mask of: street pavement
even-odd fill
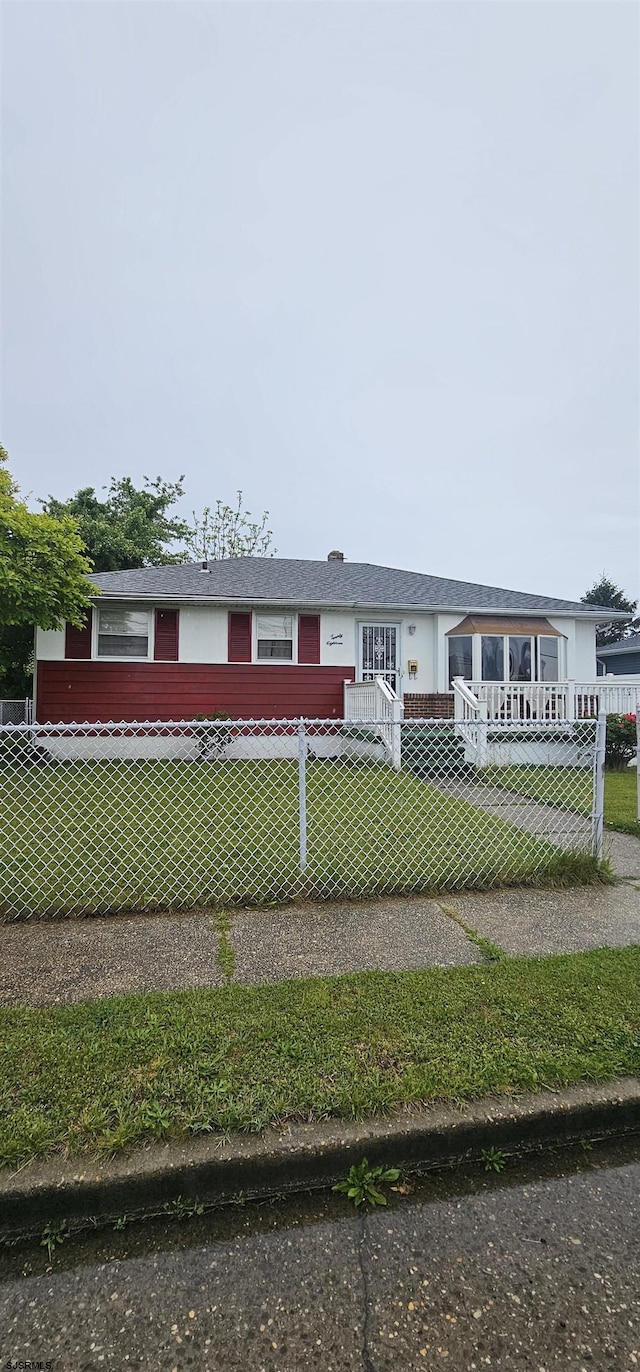
[[[508,1164],[502,1175],[462,1170],[401,1183],[388,1208],[358,1216],[343,1198],[326,1194],[280,1204],[241,1205],[190,1220],[153,1222],[66,1240],[49,1261],[46,1249],[37,1245],[0,1253],[0,1368],[27,1361],[62,1372],[115,1367],[206,1372],[289,1372],[318,1367],[329,1372],[385,1372],[389,1369],[438,1368],[474,1372],[487,1368],[513,1372],[615,1372],[640,1366],[640,1143],[579,1149]]]

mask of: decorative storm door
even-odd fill
[[[377,676],[381,676],[393,691],[398,692],[399,683],[397,658],[398,636],[397,626],[385,624],[363,624],[361,628],[361,649],[362,681],[371,681]]]

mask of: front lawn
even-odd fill
[[[547,841],[489,814],[411,774],[375,764],[313,760],[307,764],[307,866],[301,876],[299,860],[298,764],[290,761],[175,762],[147,761],[73,763],[35,767],[0,768],[0,917],[118,912],[124,910],[263,903],[300,894],[321,898],[577,879],[594,876],[593,861],[586,853],[578,862]]]
[[[522,766],[487,769],[485,775],[492,783],[567,809],[586,814],[591,811],[590,773],[584,769]],[[608,828],[640,836],[640,824],[637,817],[637,776],[635,768],[622,771],[605,770],[605,822]]]
[[[473,1099],[489,1093],[511,1093],[640,1073],[640,946],[534,959],[508,959],[494,964],[398,973],[377,972],[264,986],[149,994],[43,1009],[12,1007],[0,1011],[0,1163],[15,1166],[34,1156],[53,1152],[114,1151],[145,1140],[235,1129],[257,1131],[271,1121],[363,1116],[385,1111],[402,1102]]]

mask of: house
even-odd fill
[[[619,641],[597,647],[596,653],[598,675],[632,676],[640,674],[640,630]]]
[[[341,552],[330,552],[327,561],[239,558],[199,565],[172,565],[94,575],[100,593],[82,629],[37,630],[34,717],[39,722],[181,720],[220,709],[237,718],[342,718],[346,681],[369,681],[380,676],[403,701],[405,717],[448,717],[454,714],[452,679],[459,676],[471,683],[548,683],[576,680],[592,683],[596,676],[595,626],[614,617],[611,609],[368,564],[346,562]]]

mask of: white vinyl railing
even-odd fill
[[[383,677],[379,674],[373,681],[361,682],[344,681],[344,720],[365,721],[376,721],[376,731],[384,744],[394,768],[400,771],[401,763],[401,738],[403,714],[403,703]]]
[[[630,678],[603,678],[590,682],[534,682],[492,683],[475,681],[463,683],[480,703],[486,703],[488,720],[493,721],[571,721],[582,718],[596,718],[602,710],[606,713],[637,714],[640,707],[640,677]]]
[[[603,709],[607,714],[638,714],[640,707],[640,677],[601,677],[595,682],[575,682],[576,706],[576,714],[580,717],[594,717]]]
[[[454,697],[454,717],[458,734],[473,751],[475,766],[484,767],[487,753],[487,702],[480,700],[463,678],[457,676],[452,682]]]

